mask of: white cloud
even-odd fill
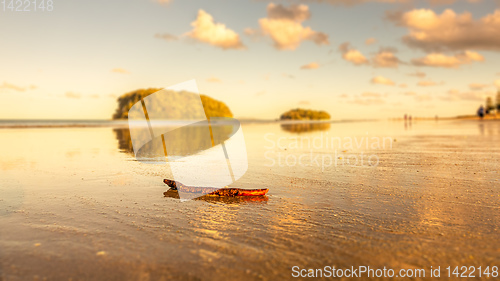
[[[381,48],[377,54],[372,58],[372,63],[374,67],[385,68],[397,68],[402,61],[394,54],[398,51],[397,50],[393,48]]]
[[[431,80],[422,80],[417,83],[418,86],[425,87],[429,87],[433,86],[442,85],[444,84],[444,82],[438,83],[439,82],[435,82]]]
[[[304,70],[311,69],[316,69],[320,67],[320,65],[318,63],[314,62],[307,64],[300,67],[300,69],[306,69]]]
[[[360,52],[352,47],[348,42],[341,44],[339,47],[340,52],[342,53],[342,57],[343,59],[352,63],[356,65],[360,65],[369,64],[369,62],[367,58]]]
[[[390,79],[386,78],[382,76],[378,76],[376,77],[375,77],[370,81],[374,84],[388,85],[393,86],[395,85],[395,82]]]
[[[453,56],[449,56],[439,53],[433,53],[429,54],[422,58],[414,59],[412,60],[412,64],[418,66],[442,67],[447,68],[457,68],[464,64],[469,64],[476,61],[484,61],[484,57],[476,52],[470,51],[466,51]]]
[[[197,19],[191,23],[193,30],[184,35],[187,36],[198,41],[206,43],[224,49],[244,49],[245,47],[241,41],[239,35],[234,31],[228,28],[222,23],[215,23],[213,17],[205,11],[200,9],[198,13]]]
[[[407,75],[414,76],[419,78],[423,78],[426,77],[426,73],[418,71],[413,72],[415,73],[411,73]]]
[[[222,83],[222,80],[216,77],[211,77],[207,79],[207,82],[214,83]]]
[[[300,2],[315,3],[325,3],[335,5],[352,6],[367,3],[374,3],[397,4],[417,4],[419,0],[300,0]],[[479,3],[483,0],[424,0],[428,3],[432,5],[449,5],[458,2]]]
[[[447,9],[440,15],[429,9],[415,9],[405,13],[395,12],[388,12],[387,17],[398,25],[409,28],[409,34],[403,37],[403,41],[409,46],[422,49],[428,52],[456,51],[473,50],[491,50],[500,51],[500,16],[500,9],[494,12],[485,16],[479,20],[475,20],[470,12],[465,12],[461,14],[456,14],[453,10]]]
[[[343,54],[343,58],[346,60],[351,62],[357,65],[368,64],[368,60],[366,58],[362,53],[357,50],[353,50],[355,49],[351,50],[350,50]]]
[[[0,90],[9,90],[21,92],[25,91],[26,89],[27,88],[23,87],[9,83],[5,82],[2,83],[4,84],[0,84]]]
[[[81,94],[73,92],[66,92],[65,95],[65,97],[74,99],[78,99],[81,98]]]
[[[352,63],[356,65],[371,65],[377,68],[398,68],[399,64],[404,63],[394,54],[398,51],[394,48],[381,48],[370,60],[358,50],[354,48],[347,41],[339,46],[339,50],[342,54],[343,59]]]
[[[172,0],[154,0],[158,3],[163,4],[168,4],[172,2]]]
[[[286,19],[295,21],[302,22],[309,19],[311,15],[309,9],[307,5],[292,5],[288,8],[280,4],[277,5],[273,3],[269,3],[267,8],[268,18],[273,19]]]
[[[258,35],[269,36],[274,43],[275,48],[282,50],[294,50],[304,41],[308,40],[320,45],[329,45],[328,37],[325,33],[314,31],[312,28],[303,26],[302,22],[310,18],[310,14],[308,6],[304,5],[293,5],[287,8],[280,4],[269,3],[267,7],[268,18],[259,19],[260,30],[256,30],[248,28],[244,32],[249,35]]]

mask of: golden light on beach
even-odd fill
[[[423,280],[446,279],[496,280],[499,276],[500,175],[500,2],[483,0],[403,0],[191,1],[169,0],[104,1],[4,0],[0,2],[0,219],[0,280],[285,280],[296,279]]]

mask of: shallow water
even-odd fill
[[[9,128],[0,130],[0,280],[268,280],[291,279],[292,266],[307,268],[366,266],[398,268],[422,268],[456,266],[500,266],[499,226],[500,222],[500,121],[428,121],[414,123],[390,122],[334,123],[329,126],[282,126],[276,123],[242,125],[249,161],[249,171],[233,186],[245,188],[270,188],[268,196],[254,200],[217,198],[181,202],[176,198],[162,195],[168,189],[161,180],[171,176],[167,165],[149,165],[134,161],[124,131],[107,127],[93,128]]]

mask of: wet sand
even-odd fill
[[[0,129],[0,280],[273,280],[292,279],[292,265],[304,268],[321,268],[327,265],[343,268],[362,265],[374,267],[419,268],[458,266],[500,266],[500,226],[500,121],[426,121],[417,123],[388,122],[338,123],[321,129],[307,130],[283,128],[277,123],[243,125],[249,160],[249,171],[235,186],[243,188],[270,188],[268,196],[259,200],[225,199],[180,201],[176,198],[162,195],[168,188],[161,182],[171,174],[167,166],[143,164],[135,161],[129,150],[123,133],[112,128]],[[358,147],[333,149],[325,144],[333,137],[349,138],[360,141],[363,137],[392,138],[391,145],[384,148]],[[361,153],[377,156],[378,165],[341,165],[342,161],[353,155],[359,158]],[[313,159],[317,156],[324,159],[337,159],[338,165],[320,166]],[[301,164],[290,165],[303,156]],[[289,160],[280,167],[278,159]]]

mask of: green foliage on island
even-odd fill
[[[113,119],[127,119],[130,108],[135,104],[141,100],[154,93],[163,89],[155,88],[149,88],[147,89],[140,89],[127,93],[123,95],[118,98],[118,106],[113,116]],[[211,98],[205,95],[200,95],[203,106],[206,114],[208,118],[213,117],[234,117],[227,105],[220,101]],[[173,109],[179,111],[186,110],[190,109],[179,108],[177,104],[172,104],[167,99],[164,104],[157,106],[164,106],[165,110],[169,109],[169,111]],[[180,92],[185,95],[185,92]]]
[[[281,121],[282,120],[327,120],[331,118],[331,117],[327,112],[323,111],[308,110],[304,109],[297,108],[284,113],[280,116]]]

